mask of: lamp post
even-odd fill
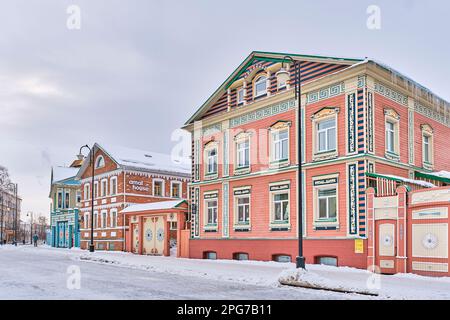
[[[90,221],[91,226],[89,251],[92,252],[96,251],[95,250],[94,241],[94,177],[95,173],[94,158],[94,151],[95,145],[92,149],[87,145],[85,145],[80,148],[79,155],[78,154],[79,159],[83,159],[82,149],[86,148],[89,150],[89,154],[91,154],[90,161],[90,165],[92,169],[91,191],[91,217]]]
[[[297,116],[298,120],[297,129],[297,138],[298,136],[297,147],[298,170],[297,172],[298,188],[297,192],[298,196],[297,206],[298,238],[298,255],[296,258],[296,267],[299,268],[305,269],[305,258],[303,255],[303,214],[302,210],[303,206],[303,196],[302,189],[303,191],[302,170],[302,140],[301,133],[302,135],[301,94],[301,77],[300,62],[295,60],[290,56],[285,56],[282,60],[282,67],[276,74],[278,80],[287,81],[290,77],[289,72],[284,67],[284,61],[289,60],[289,64],[293,65],[295,69],[295,98],[297,101]]]
[[[27,218],[29,215],[30,219],[30,244],[33,244],[33,212],[29,211],[27,214]]]

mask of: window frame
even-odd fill
[[[105,179],[101,179],[100,184],[100,198],[103,198],[107,196],[107,193],[108,189],[107,191],[108,182],[106,178]]]
[[[268,91],[268,83],[269,77],[267,76],[268,75],[264,73],[262,74],[257,76],[253,82],[253,94],[255,99],[263,96],[267,95]],[[264,91],[258,94],[257,90],[257,86],[263,82],[265,83],[265,87]],[[260,79],[264,78],[265,80],[263,81]]]
[[[154,197],[165,197],[165,180],[158,178],[153,178],[152,183],[152,193]],[[157,195],[155,192],[156,183],[159,182],[161,183],[161,195]]]
[[[108,225],[107,222],[107,217],[108,215],[107,210],[101,210],[100,215],[100,228],[102,229],[106,229]]]
[[[236,100],[237,106],[243,105],[245,101],[245,89],[243,86],[236,89]],[[242,100],[239,99],[240,93],[241,91],[242,93]]]
[[[269,220],[270,228],[280,228],[290,230],[291,228],[290,224],[291,222],[291,186],[290,181],[285,181],[269,184]],[[287,209],[288,211],[287,220],[275,220],[275,216],[276,214],[275,210],[276,206],[275,201],[275,196],[281,194],[287,194],[287,200],[280,200],[282,202],[287,201]],[[281,185],[288,185],[288,188],[281,190],[271,190],[271,187],[283,186]],[[282,215],[283,217],[283,212]]]
[[[219,152],[220,148],[219,147],[219,143],[215,141],[210,141],[204,145],[203,156],[204,161],[203,164],[204,170],[203,168],[204,174],[204,176],[206,180],[210,180],[218,178],[219,172]],[[214,149],[216,154],[214,157],[216,158],[215,167],[215,172],[210,172],[209,169],[209,161],[211,157],[210,155],[209,157],[209,152],[213,151]]]
[[[291,121],[279,121],[273,125],[269,129],[269,158],[270,168],[276,168],[290,165],[291,154],[290,156],[291,148],[290,144],[291,142]],[[275,141],[275,135],[279,135],[286,131],[287,136],[285,140],[286,140],[286,153],[287,157],[285,158],[282,157],[278,159],[275,158],[276,150],[276,142],[280,142],[281,150],[280,155],[282,155],[282,143],[279,141],[285,141],[279,139]]]
[[[117,228],[118,224],[118,210],[114,208],[112,210],[111,208],[109,213],[110,217],[110,225],[109,223],[110,228]],[[115,217],[112,215],[115,214]]]
[[[423,124],[422,126],[421,124],[422,142],[422,166],[424,169],[433,170],[434,166],[434,132],[431,126],[427,125],[428,124]],[[425,156],[426,154],[425,150],[427,150],[428,155],[428,159],[427,160]],[[425,143],[425,139],[429,140],[427,141],[429,142]],[[427,148],[424,147],[427,145]]]
[[[313,229],[321,228],[323,227],[328,228],[339,229],[340,224],[340,220],[339,216],[340,212],[339,207],[339,174],[328,174],[324,175],[316,176],[312,178],[313,190]],[[328,219],[326,218],[320,218],[319,191],[322,190],[329,190],[334,188],[336,191],[336,217]],[[333,178],[336,182],[318,185],[315,185],[315,182],[321,180],[329,180]],[[328,207],[328,200],[327,205]]]
[[[329,186],[325,187],[317,188],[317,201],[318,215],[317,217],[318,221],[322,222],[326,221],[327,222],[335,222],[337,219],[337,209],[338,205],[337,192],[337,187],[335,186]],[[326,201],[326,217],[324,218],[320,216],[320,203],[324,198]],[[330,206],[329,208],[330,203],[329,203],[331,198],[335,198],[335,204],[336,208],[335,213],[335,217],[330,217]],[[327,191],[329,190],[334,190],[335,194],[332,196],[321,196],[320,193],[322,191]]]
[[[319,154],[335,152],[337,151],[337,121],[336,117],[329,117],[322,119],[318,120],[315,124],[316,128],[316,142],[317,140],[316,149],[316,154]],[[329,127],[324,129],[319,129],[320,125],[326,122],[331,122],[329,121],[334,121],[334,126]],[[320,136],[321,133],[324,133],[325,139],[326,148],[322,150],[320,148],[321,143]],[[334,129],[334,148],[330,148],[329,143],[331,139],[330,138],[330,131]]]
[[[83,189],[84,187],[84,195],[83,200],[90,200],[91,194],[91,189],[90,189],[91,187],[90,183],[85,183]]]
[[[170,186],[170,192],[171,198],[181,199],[183,197],[182,188],[182,182],[178,181],[171,181]],[[175,197],[173,192],[174,188],[173,189],[174,185],[178,185],[179,186],[178,193],[179,191],[179,196],[177,197]]]
[[[389,109],[384,109],[385,118],[384,125],[384,131],[385,157],[388,159],[398,161],[400,160],[400,145],[399,147],[400,139],[400,117],[398,113],[392,108],[387,108]],[[388,123],[393,124],[393,151],[388,149],[388,134],[387,136],[388,128]]]
[[[240,229],[244,228],[248,230],[250,229],[251,225],[251,206],[252,208],[251,201],[252,203],[251,196],[251,192],[248,192],[248,193],[240,195],[233,195],[234,210],[234,217],[233,221],[234,229]],[[243,222],[239,222],[239,207],[241,206],[248,206],[248,220]],[[243,205],[239,204],[239,200],[242,199],[246,199],[244,198],[248,198],[248,203]],[[234,189],[233,193],[234,192],[241,190],[248,190],[251,188],[237,188],[239,189]],[[245,208],[244,210],[244,216],[245,214]]]
[[[217,231],[218,227],[219,219],[219,198],[218,191],[211,191],[209,192],[205,192],[203,196],[204,197],[203,202],[203,220],[204,230],[209,231]],[[215,214],[216,216],[216,222],[214,223],[209,223],[209,209],[213,209],[214,207],[216,210]],[[214,201],[216,202],[216,206],[211,207],[210,208],[209,203]]]
[[[117,176],[114,176],[110,178],[109,185],[109,192],[110,196],[116,196],[118,192],[118,181]],[[113,180],[115,183],[114,188],[113,185]]]
[[[99,169],[105,167],[105,159],[103,155],[98,155],[95,161],[94,167],[95,169]],[[103,162],[100,162],[101,161]]]

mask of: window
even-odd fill
[[[106,180],[102,180],[101,183],[101,197],[106,197],[107,191],[107,180],[105,179]]]
[[[237,90],[237,104],[239,105],[244,103],[244,88],[241,88]]]
[[[336,121],[333,117],[333,119],[324,120],[317,123],[317,152],[325,152],[332,151],[336,150]]]
[[[176,198],[181,198],[181,183],[177,182],[171,182],[171,197]]]
[[[258,97],[266,94],[267,92],[267,80],[266,76],[260,76],[255,82],[255,87],[254,85],[255,91],[255,97]]]
[[[110,211],[110,227],[112,228],[116,228],[117,226],[117,210],[114,209]]]
[[[95,182],[94,185],[94,199],[98,198],[98,182]]]
[[[280,161],[287,160],[288,158],[288,145],[289,133],[287,129],[284,130],[276,131],[272,133],[273,145],[273,152],[272,150],[273,157],[273,161]]]
[[[84,216],[84,227],[85,229],[89,228],[89,213],[85,213]]]
[[[88,183],[84,185],[84,200],[88,200],[90,197],[90,183],[89,185]]]
[[[63,198],[62,191],[58,191],[57,196],[57,208],[60,209],[61,209],[63,204],[62,203],[63,199],[61,198]]]
[[[386,124],[386,149],[388,152],[395,153],[395,124],[389,121],[387,121]]]
[[[65,192],[65,201],[64,208],[66,208],[66,209],[70,207],[70,192]]]
[[[290,255],[278,254],[277,255],[273,255],[272,260],[278,262],[286,263],[290,263],[291,261],[291,257]]]
[[[105,166],[105,162],[104,157],[100,155],[100,156],[97,157],[95,164],[95,169],[100,168]]]
[[[423,153],[424,161],[430,163],[430,137],[425,135],[423,137]]]
[[[106,228],[107,226],[107,212],[105,211],[103,211],[101,217],[101,228]]]
[[[337,258],[335,257],[330,257],[322,256],[320,257],[316,257],[316,264],[326,265],[331,266],[337,266]]]
[[[204,259],[208,259],[215,260],[217,259],[217,253],[212,251],[207,251],[203,253],[203,255]]]
[[[209,150],[207,150],[207,164],[206,162],[207,170],[207,174],[216,174],[217,172],[218,167],[217,154],[217,148],[213,148]]]
[[[248,225],[250,222],[250,196],[243,196],[239,197],[236,197],[235,202],[236,200],[236,214],[237,224],[243,224]]]
[[[154,180],[153,183],[153,192],[154,196],[158,196],[162,197],[163,195],[163,181],[158,180]]]
[[[117,177],[112,177],[110,180],[110,195],[113,196],[117,194]]]
[[[81,191],[77,191],[76,194],[76,201],[78,205],[81,201]]]
[[[206,220],[207,225],[217,225],[217,208],[218,204],[217,199],[213,199],[215,200],[207,200],[205,201],[206,211],[207,215],[206,216],[207,222]]]
[[[234,253],[233,255],[233,259],[236,260],[249,260],[249,256],[248,253],[244,253],[238,252],[239,253]]]
[[[287,222],[289,219],[289,195],[286,191],[285,193],[281,193],[273,194],[273,222]]]
[[[97,229],[98,227],[98,213],[96,212],[94,212],[94,219],[93,223],[94,225],[94,229]]]
[[[249,139],[245,139],[244,141],[239,142],[238,141],[236,145],[237,153],[237,166],[238,168],[242,168],[249,167],[250,163],[250,154],[249,143]]]
[[[327,189],[318,189],[318,201],[319,215],[319,219],[324,220],[336,220],[337,206],[336,188],[329,188]]]
[[[177,222],[175,221],[171,221],[170,224],[170,230],[175,231],[177,230]]]

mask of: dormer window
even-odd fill
[[[244,88],[242,87],[237,90],[237,104],[240,105],[244,103]]]
[[[105,162],[104,157],[100,155],[101,156],[98,156],[95,163],[95,167],[96,169],[101,168],[105,166]]]
[[[260,77],[256,79],[254,87],[255,95],[255,97],[259,97],[264,95],[267,94],[267,77],[265,76],[260,76]]]

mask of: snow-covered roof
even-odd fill
[[[72,178],[73,178],[77,175],[79,168],[78,168],[58,166],[52,168],[52,183],[58,182]]]
[[[130,168],[141,169],[151,171],[156,171],[176,173],[182,173],[180,174],[190,175],[191,171],[191,162],[189,158],[181,159],[172,159],[171,155],[126,147],[110,145],[97,144],[97,147],[99,147],[104,151],[115,161],[121,166]]]
[[[441,170],[443,171],[429,173],[429,175],[433,175],[439,177],[447,179],[450,179],[450,172],[448,171],[447,171]]]
[[[422,186],[426,188],[431,188],[436,187],[435,185],[429,182],[424,181],[420,180],[416,180],[402,177],[400,176],[385,174],[380,174],[380,176],[382,176],[405,182],[406,183],[408,183]]]
[[[176,208],[181,204],[187,200],[181,199],[183,200],[175,200],[156,202],[132,205],[122,210],[121,212],[124,213],[140,212],[144,211],[161,210],[172,209]]]

